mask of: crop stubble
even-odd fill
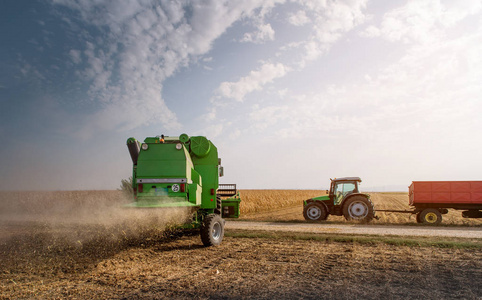
[[[100,192],[63,192],[34,197],[29,200],[17,195],[14,209],[4,193],[0,207],[4,213],[0,223],[0,298],[169,298],[258,298],[262,299],[285,298],[430,298],[453,298],[474,299],[482,297],[482,288],[478,282],[481,277],[482,255],[480,249],[449,249],[426,247],[400,247],[382,244],[371,245],[320,241],[260,238],[254,239],[226,237],[220,247],[202,248],[198,236],[185,236],[177,239],[174,232],[164,231],[165,221],[160,226],[152,216],[122,215],[104,208],[119,205],[120,193],[104,191]],[[302,200],[309,192],[316,196],[319,192],[279,191],[275,193],[242,191],[243,201],[263,203],[272,194],[287,198],[295,194]],[[383,205],[384,194],[372,194],[375,205]],[[389,205],[405,197],[388,194]],[[273,209],[269,205],[264,212],[261,208],[254,215],[263,214]],[[291,209],[294,205],[286,204],[284,208]],[[302,215],[297,204],[296,214]],[[18,210],[27,207],[29,212]],[[256,194],[266,197],[256,199]],[[52,214],[47,213],[54,207]]]

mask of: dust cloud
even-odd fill
[[[158,241],[166,237],[178,225],[188,221],[191,211],[187,208],[141,209],[124,207],[130,200],[124,193],[117,191],[58,191],[54,192],[0,192],[0,248],[9,251],[17,251],[21,248],[29,249],[35,251],[91,251],[110,252],[134,245],[141,245]]]

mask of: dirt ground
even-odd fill
[[[198,236],[186,236],[176,239],[144,243],[140,239],[127,244],[90,243],[77,248],[55,246],[44,244],[49,238],[43,234],[25,234],[12,236],[1,244],[0,281],[2,299],[19,298],[41,298],[45,299],[62,298],[126,299],[171,298],[189,299],[194,298],[234,299],[317,298],[341,299],[354,298],[381,298],[473,299],[482,298],[481,278],[482,254],[479,249],[446,249],[426,247],[408,247],[313,241],[294,241],[289,239],[249,238],[226,238],[220,247],[202,248]]]
[[[480,247],[451,248],[391,245],[383,243],[336,242],[332,241],[265,237],[230,237],[234,232],[227,231],[227,235],[220,246],[204,248],[196,231],[181,235],[167,224],[150,214],[134,213],[107,209],[98,203],[105,197],[115,199],[110,193],[103,195],[74,194],[61,194],[70,204],[59,207],[58,201],[50,201],[51,195],[37,197],[35,201],[16,201],[16,208],[6,202],[0,203],[0,252],[0,299],[150,299],[157,298],[184,299],[303,299],[401,299],[414,298],[443,299],[482,299],[482,252]]]
[[[102,233],[81,245],[70,244],[58,235],[54,235],[40,225],[31,223],[16,227],[16,232],[0,241],[0,299],[56,299],[60,298],[81,299],[150,299],[155,298],[196,299],[290,299],[294,298],[317,299],[372,299],[378,297],[385,299],[425,298],[430,299],[481,299],[482,253],[479,248],[449,249],[430,247],[416,247],[305,240],[226,237],[220,247],[203,248],[198,235],[177,237],[151,234],[123,240],[107,239]],[[86,234],[95,235],[97,228],[80,228],[76,226],[75,231],[80,230]],[[66,227],[58,230],[73,232],[73,228]]]

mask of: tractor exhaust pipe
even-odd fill
[[[134,165],[137,165],[137,161],[139,156],[140,150],[140,143],[136,139],[131,137],[127,141],[127,146],[132,160]]]

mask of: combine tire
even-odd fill
[[[311,221],[319,221],[326,220],[328,215],[328,213],[324,205],[320,203],[312,202],[304,206],[303,215],[306,220]]]
[[[219,215],[215,214],[210,214],[205,217],[201,227],[201,238],[202,242],[206,247],[211,246],[216,246],[221,244],[224,234],[224,221]]]
[[[440,224],[442,220],[442,216],[440,212],[437,209],[429,208],[420,212],[420,217],[421,223],[426,224],[435,225]]]
[[[374,207],[372,202],[368,198],[361,196],[353,196],[347,200],[343,207],[343,214],[346,220],[357,220],[365,222],[371,221],[374,217]]]

